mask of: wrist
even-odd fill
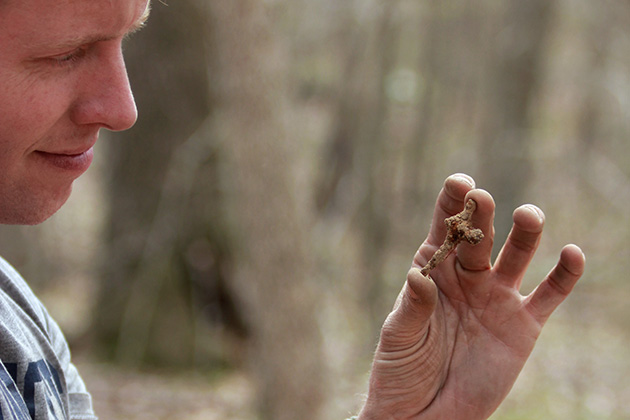
[[[368,402],[361,410],[358,415],[352,417],[347,420],[392,420],[394,417],[389,413],[384,412],[378,409]]]

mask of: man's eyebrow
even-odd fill
[[[142,29],[145,25],[148,20],[151,10],[151,2],[149,1],[146,6],[145,10],[139,18],[133,25],[130,29],[126,34],[126,36],[129,36],[134,33]]]
[[[78,46],[91,44],[102,41],[107,41],[119,37],[115,35],[95,34],[84,37],[74,37],[58,42],[47,42],[49,41],[37,42],[30,45],[36,49],[41,48],[60,50],[75,48]],[[148,19],[151,10],[149,2],[142,14],[129,28],[123,35],[124,40],[125,39],[142,29],[145,25]]]

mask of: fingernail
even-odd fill
[[[544,222],[544,215],[540,209],[536,206],[529,204],[528,204],[523,206],[523,207],[527,209],[535,215],[540,223],[543,224]]]
[[[460,182],[466,183],[468,185],[472,188],[476,187],[475,186],[475,183],[473,178],[465,174],[461,173],[458,173],[451,176],[453,180],[454,179]]]

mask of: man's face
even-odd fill
[[[116,131],[130,128],[135,122],[137,113],[127,76],[121,49],[123,38],[141,25],[146,17],[148,0],[0,0],[0,223],[33,224],[43,221],[59,209],[69,196],[73,181],[89,168],[100,127]]]

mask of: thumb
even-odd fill
[[[436,285],[430,277],[422,275],[418,267],[412,267],[407,274],[407,281],[402,291],[395,309],[389,316],[386,321],[383,328],[381,338],[382,345],[386,343],[401,345],[401,341],[416,340],[418,336],[423,336],[436,306],[438,293]]]

